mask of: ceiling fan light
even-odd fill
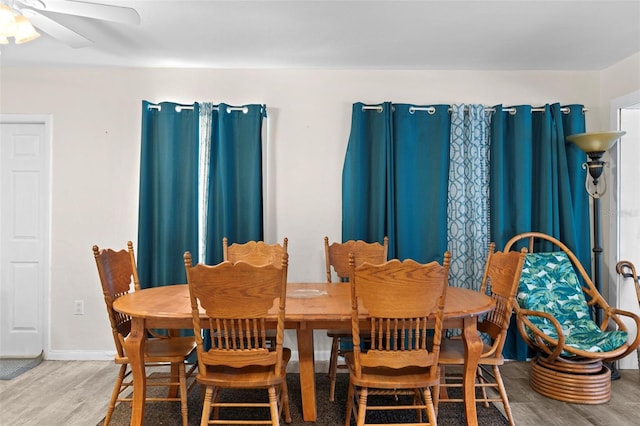
[[[15,43],[18,44],[24,43],[35,39],[39,37],[40,35],[35,29],[28,19],[23,16],[17,16],[16,19],[17,26],[17,30],[15,34]]]
[[[14,35],[17,29],[16,17],[11,9],[6,5],[0,3],[0,36],[8,37]]]

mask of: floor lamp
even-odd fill
[[[622,131],[609,131],[605,132],[593,132],[578,134],[567,136],[567,140],[572,142],[588,155],[589,160],[582,165],[583,169],[587,169],[588,173],[586,177],[585,186],[587,192],[592,199],[593,211],[593,241],[594,267],[592,275],[594,284],[600,294],[602,294],[601,265],[601,260],[602,251],[600,229],[600,199],[606,190],[606,182],[603,175],[604,167],[606,163],[602,158],[605,152],[615,145],[617,140],[627,132]],[[598,308],[595,313],[596,322],[600,325],[602,318],[602,312]]]

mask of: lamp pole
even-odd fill
[[[601,159],[604,152],[592,152],[588,154],[590,160],[582,166],[586,167],[592,179],[593,186],[596,191],[590,192],[587,186],[587,193],[592,197],[593,215],[593,246],[592,250],[594,257],[593,281],[598,293],[602,294],[602,279],[601,270],[602,260],[601,256],[603,251],[602,247],[600,227],[600,199],[604,192],[605,188],[600,192],[598,192],[598,182],[603,170],[605,163]],[[594,306],[594,314],[596,323],[600,325],[602,321],[602,312],[601,308]]]
[[[594,132],[571,135],[566,138],[575,144],[580,149],[586,153],[589,159],[583,166],[588,172],[585,182],[586,191],[592,199],[593,209],[593,246],[592,250],[594,258],[592,279],[598,293],[602,294],[601,256],[603,251],[602,246],[600,228],[600,198],[606,192],[606,187],[604,178],[600,181],[604,168],[605,163],[602,159],[604,153],[614,145],[618,139],[626,133],[622,131],[611,131],[607,132]],[[602,310],[594,306],[594,317],[598,325],[601,325],[602,319]],[[602,188],[598,188],[600,183]]]
[[[583,151],[587,154],[590,160],[583,164],[583,168],[588,168],[588,174],[585,181],[585,187],[587,192],[592,199],[593,207],[593,253],[594,257],[593,278],[593,282],[598,292],[602,295],[601,280],[601,257],[603,250],[601,246],[600,223],[600,198],[606,192],[606,187],[604,177],[602,180],[602,190],[598,189],[599,180],[602,175],[605,163],[602,159],[604,152],[611,148],[621,136],[627,132],[621,131],[611,131],[609,132],[597,132],[585,133],[568,136],[567,139],[575,144]],[[614,361],[605,363],[611,372],[611,380],[615,380],[621,378]],[[595,320],[598,326],[602,326],[602,309],[594,305],[594,312]],[[590,189],[589,180],[589,175],[592,180],[592,189]]]

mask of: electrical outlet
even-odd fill
[[[82,300],[75,300],[74,303],[74,315],[84,315],[84,301]]]

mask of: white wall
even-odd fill
[[[629,280],[623,280],[616,274],[615,265],[620,260],[629,260],[639,267],[640,263],[639,241],[640,219],[640,212],[636,207],[638,203],[636,184],[640,175],[637,165],[640,151],[638,143],[640,139],[640,111],[635,110],[633,121],[629,115],[620,128],[626,130],[627,134],[610,150],[609,161],[610,165],[605,176],[612,184],[602,203],[603,247],[604,251],[603,260],[604,282],[603,288],[609,289],[606,295],[611,304],[615,304],[618,308],[640,314],[640,307],[636,301],[636,294]],[[640,52],[605,70],[601,74],[601,100],[603,121],[609,124],[601,130],[618,130],[618,109],[640,104]],[[638,358],[631,355],[619,362],[619,369],[638,368]],[[633,337],[637,332],[634,322],[625,321]]]
[[[141,100],[182,102],[209,101],[234,104],[267,103],[270,119],[276,190],[273,201],[276,213],[275,228],[266,231],[274,240],[289,237],[290,281],[323,281],[323,236],[338,240],[341,235],[341,170],[349,134],[352,102],[372,103],[387,101],[422,104],[441,103],[526,104],[563,103],[582,103],[588,108],[587,125],[589,129],[601,128],[601,74],[597,72],[549,72],[304,70],[104,69],[98,68],[2,68],[0,72],[1,113],[51,114],[53,121],[53,190],[50,358],[97,358],[113,348],[91,247],[94,243],[102,247],[123,247],[128,239],[137,240],[137,206]],[[85,300],[85,315],[73,315],[73,300]],[[319,331],[319,349],[328,351],[327,342]],[[327,359],[327,352],[317,355],[317,359]]]
[[[600,81],[600,89],[601,121],[606,124],[599,129],[603,130],[617,130],[615,110],[638,102],[638,91],[640,91],[640,52],[630,57],[602,71]],[[616,284],[615,265],[618,259],[618,250],[617,235],[618,231],[617,214],[618,204],[617,191],[612,189],[606,193],[602,203],[604,213],[602,217],[604,249],[604,268],[610,272],[604,279]],[[618,168],[620,149],[620,145],[616,144],[609,152],[610,169],[605,177],[611,177],[612,188],[617,188]],[[615,292],[613,288],[609,294],[612,298]]]

